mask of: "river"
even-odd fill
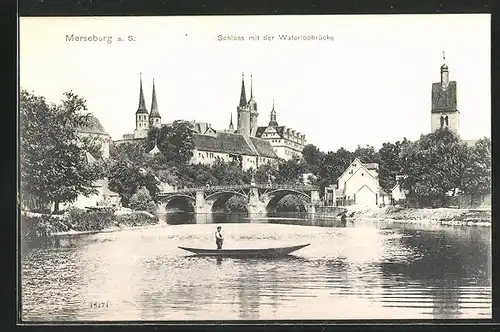
[[[276,320],[299,319],[340,320],[347,319],[432,319],[491,318],[491,241],[490,228],[408,224],[362,220],[345,223],[296,217],[248,219],[244,216],[219,216],[203,218],[184,215],[169,216],[161,226],[132,229],[117,232],[53,237],[48,241],[23,245],[21,257],[22,308],[21,313],[23,321],[32,321],[209,320]],[[289,257],[280,259],[223,259],[195,257],[179,249],[178,245],[214,248],[214,221],[221,225],[225,239],[224,247],[264,247],[308,243],[312,244]],[[104,303],[97,308],[92,302]]]

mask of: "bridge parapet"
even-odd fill
[[[181,194],[192,193],[201,191],[205,192],[206,191],[244,190],[246,190],[255,187],[259,189],[278,190],[312,191],[320,189],[316,186],[306,185],[300,185],[278,184],[273,184],[265,183],[263,184],[258,184],[252,185],[248,184],[238,185],[212,186],[185,188],[174,190],[170,192],[162,192],[157,195],[162,196],[169,196],[177,194]]]

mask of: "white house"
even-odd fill
[[[379,184],[378,173],[378,163],[369,163],[363,164],[357,157],[347,168],[337,180],[337,184],[336,197],[342,199],[353,202],[351,204],[357,205],[373,207],[388,203],[388,195],[382,189]]]

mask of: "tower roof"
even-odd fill
[[[274,106],[274,97],[273,100],[273,104],[271,112],[269,126],[277,127],[278,125],[277,121],[276,120],[276,112]]]
[[[142,81],[142,72],[140,75],[140,89],[139,102],[138,109],[136,113],[148,113],[145,102],[143,90]]]
[[[450,81],[445,90],[443,90],[441,82],[433,83],[432,86],[432,112],[453,112],[457,111],[457,85],[456,81]]]
[[[252,110],[257,110],[257,104],[255,100],[253,98],[253,76],[251,73],[251,90],[250,99],[248,103],[252,108]]]
[[[445,56],[445,52],[443,50],[443,65],[441,67],[441,71],[447,71],[448,69],[448,67],[445,62],[446,60]]]
[[[156,97],[155,86],[154,79],[153,79],[152,98],[151,110],[150,117],[161,117],[161,116],[158,110],[157,98]]]
[[[231,112],[230,119],[229,129],[232,129],[230,130],[234,129],[233,120],[232,114]]]
[[[246,93],[245,90],[244,77],[244,73],[242,73],[242,83],[241,88],[240,101],[239,106],[242,107],[247,105]]]

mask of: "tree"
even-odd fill
[[[353,159],[353,153],[343,148],[339,148],[336,152],[329,151],[324,157],[320,165],[319,170],[318,178],[316,182],[320,185],[320,194],[323,194],[325,187],[336,184],[338,179],[350,164]]]
[[[304,160],[307,164],[308,165],[307,170],[312,173],[316,175],[318,175],[321,164],[325,154],[319,150],[316,146],[312,144],[307,144],[303,149],[302,153]]]
[[[275,180],[277,183],[284,184],[294,184],[301,183],[302,181],[303,168],[298,158],[294,158],[289,160],[284,161],[280,161],[278,165],[278,173]]]
[[[73,201],[80,195],[88,196],[97,192],[93,185],[96,180],[102,177],[103,173],[102,163],[89,163],[86,157],[86,152],[100,150],[100,145],[91,137],[85,137],[78,133],[78,129],[88,125],[91,115],[87,112],[86,101],[70,91],[64,94],[65,99],[58,105],[54,104],[48,105],[43,97],[37,96],[23,89],[20,98],[20,135],[21,187],[24,194],[32,195],[47,203],[54,203],[54,210],[58,212],[60,203]]]
[[[146,187],[154,202],[157,201],[157,195],[159,191],[159,180],[154,170],[151,166],[151,159],[155,158],[148,155],[141,144],[125,143],[117,146],[113,146],[110,150],[110,158],[108,162],[106,173],[109,179],[109,185],[110,189],[118,193],[122,198],[122,202],[124,206],[128,206],[132,195],[137,191],[139,187]]]
[[[354,158],[358,158],[362,163],[379,163],[380,161],[380,157],[378,151],[375,150],[373,146],[367,145],[364,147],[362,147],[358,145],[358,146],[354,152],[353,155]]]
[[[265,165],[262,165],[255,171],[254,176],[256,183],[268,183],[268,181],[274,182],[278,176],[278,168],[273,165],[267,164],[263,164]]]
[[[146,211],[153,214],[156,210],[156,205],[152,199],[150,195],[148,190],[144,187],[140,187],[132,196],[129,203],[129,207],[135,210],[142,211]]]
[[[154,127],[149,130],[148,135],[143,144],[144,150],[148,152],[157,144],[158,148],[162,153],[166,159],[167,163],[174,165],[184,165],[188,164],[193,155],[193,151],[195,146],[194,139],[194,130],[192,125],[189,121],[176,120],[171,124],[162,126],[161,128]]]
[[[473,196],[491,194],[491,140],[488,138],[484,138],[477,141],[474,146],[468,149],[469,155],[468,153],[469,158],[467,161],[466,169],[463,177],[462,188],[464,192]]]
[[[406,139],[402,142],[398,141],[394,144],[389,142],[383,144],[378,153],[380,159],[379,172],[379,181],[380,185],[384,190],[389,191],[393,188],[396,183],[396,175],[400,174],[401,166],[400,160],[401,146],[407,143]]]
[[[223,185],[242,184],[244,183],[243,179],[244,173],[236,162],[226,162],[218,160],[210,166],[211,172],[215,179],[215,183],[212,185]]]
[[[406,144],[402,149],[401,154],[402,173],[406,176],[402,181],[403,188],[408,189],[410,198],[416,200],[420,205],[429,206],[443,206],[445,203],[445,198],[447,193],[456,188],[460,188],[461,178],[464,174],[467,154],[464,144],[460,142],[457,136],[445,128],[426,135],[422,135],[418,141]]]

